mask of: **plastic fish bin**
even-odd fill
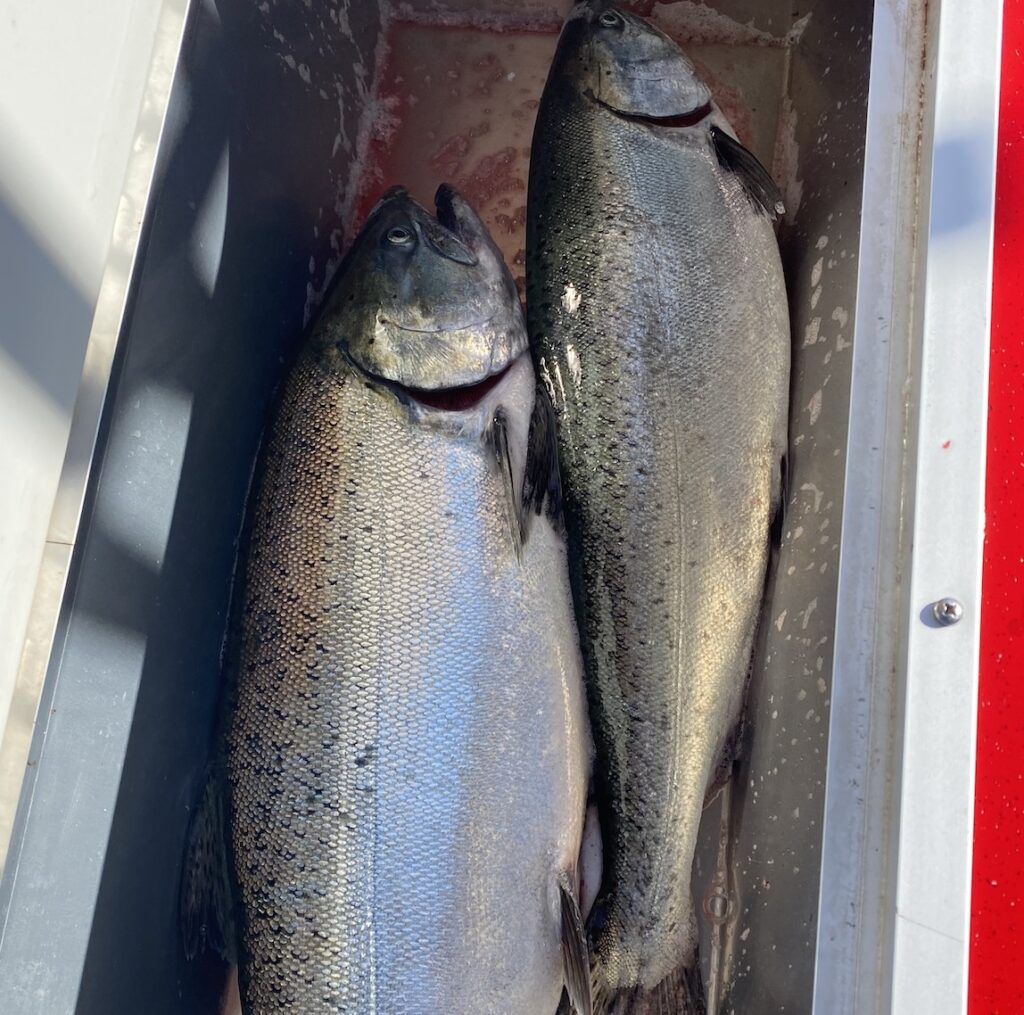
[[[9,1015],[218,1012],[227,971],[215,958],[186,962],[178,926],[177,893],[188,822],[208,765],[238,535],[265,415],[292,351],[364,213],[386,186],[401,181],[426,203],[441,180],[456,183],[479,209],[521,283],[524,270],[526,179],[534,115],[566,4],[537,0],[425,0],[394,5],[338,0],[198,0],[181,8],[184,30],[153,57],[169,84],[153,130],[142,141],[156,150],[154,174],[141,193],[139,240],[117,266],[123,295],[109,367],[100,379],[71,570],[27,752],[27,767],[0,890],[0,1008]],[[811,1011],[815,981],[841,532],[863,219],[865,143],[869,96],[893,81],[872,82],[872,24],[884,24],[886,52],[903,72],[907,133],[894,159],[917,149],[925,5],[877,1],[889,19],[877,19],[871,0],[721,0],[707,4],[645,1],[630,5],[684,44],[743,140],[779,180],[787,207],[779,231],[792,315],[793,363],[788,490],[782,544],[750,688],[744,761],[729,788],[706,810],[693,877],[711,1010],[726,1012]],[[906,181],[894,198],[911,209],[914,193]]]

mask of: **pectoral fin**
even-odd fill
[[[521,561],[524,538],[520,502],[516,492],[512,461],[509,448],[508,422],[505,410],[499,406],[494,414],[487,436],[488,443],[495,457],[502,485],[507,527],[513,550],[517,560]]]
[[[559,879],[559,888],[561,916],[561,937],[565,988],[576,1015],[592,1015],[593,1008],[592,1003],[590,970],[587,942],[575,887],[569,876],[563,873]]]
[[[538,383],[530,422],[523,496],[524,529],[532,515],[539,515],[545,510],[551,519],[561,525],[562,493],[558,459],[558,439],[556,418],[549,394],[542,384]]]
[[[770,174],[754,155],[728,133],[716,125],[710,127],[711,138],[718,162],[725,169],[736,174],[740,179],[747,195],[754,207],[768,215],[774,221],[786,213],[780,190]]]

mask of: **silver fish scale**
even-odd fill
[[[294,370],[276,420],[258,496],[247,572],[239,681],[228,740],[232,854],[243,907],[242,992],[249,1013],[554,1013],[562,984],[556,875],[575,866],[585,803],[589,739],[563,544],[545,519],[535,524],[520,567],[508,537],[498,473],[482,440],[413,422],[394,397],[370,388],[337,363],[307,354]],[[511,411],[524,435],[533,395],[528,362]]]
[[[598,981],[609,987],[654,986],[689,958],[697,941],[689,881],[703,801],[739,715],[760,608],[769,548],[769,525],[780,496],[779,465],[786,439],[790,339],[784,279],[772,226],[749,202],[738,178],[719,167],[706,124],[668,130],[621,118],[552,81],[539,112],[530,182],[528,308],[534,356],[559,418],[570,554],[576,561],[581,634],[604,800],[606,924],[596,943]]]

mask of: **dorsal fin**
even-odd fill
[[[740,179],[746,193],[754,207],[766,214],[774,221],[786,213],[780,190],[767,170],[752,153],[720,127],[713,125],[709,128],[718,163],[725,169],[736,174]]]
[[[190,825],[180,887],[179,914],[186,958],[191,958],[206,951],[217,952],[230,964],[238,962],[237,931],[234,916],[234,896],[228,856],[227,831],[223,782],[214,770],[209,773]]]

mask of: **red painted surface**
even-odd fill
[[[1000,124],[996,191],[995,244],[986,502],[987,519],[983,579],[982,639],[978,731],[977,774],[969,1006],[970,1015],[1015,1015],[1024,1012],[1024,838],[1024,0],[1005,0]]]

